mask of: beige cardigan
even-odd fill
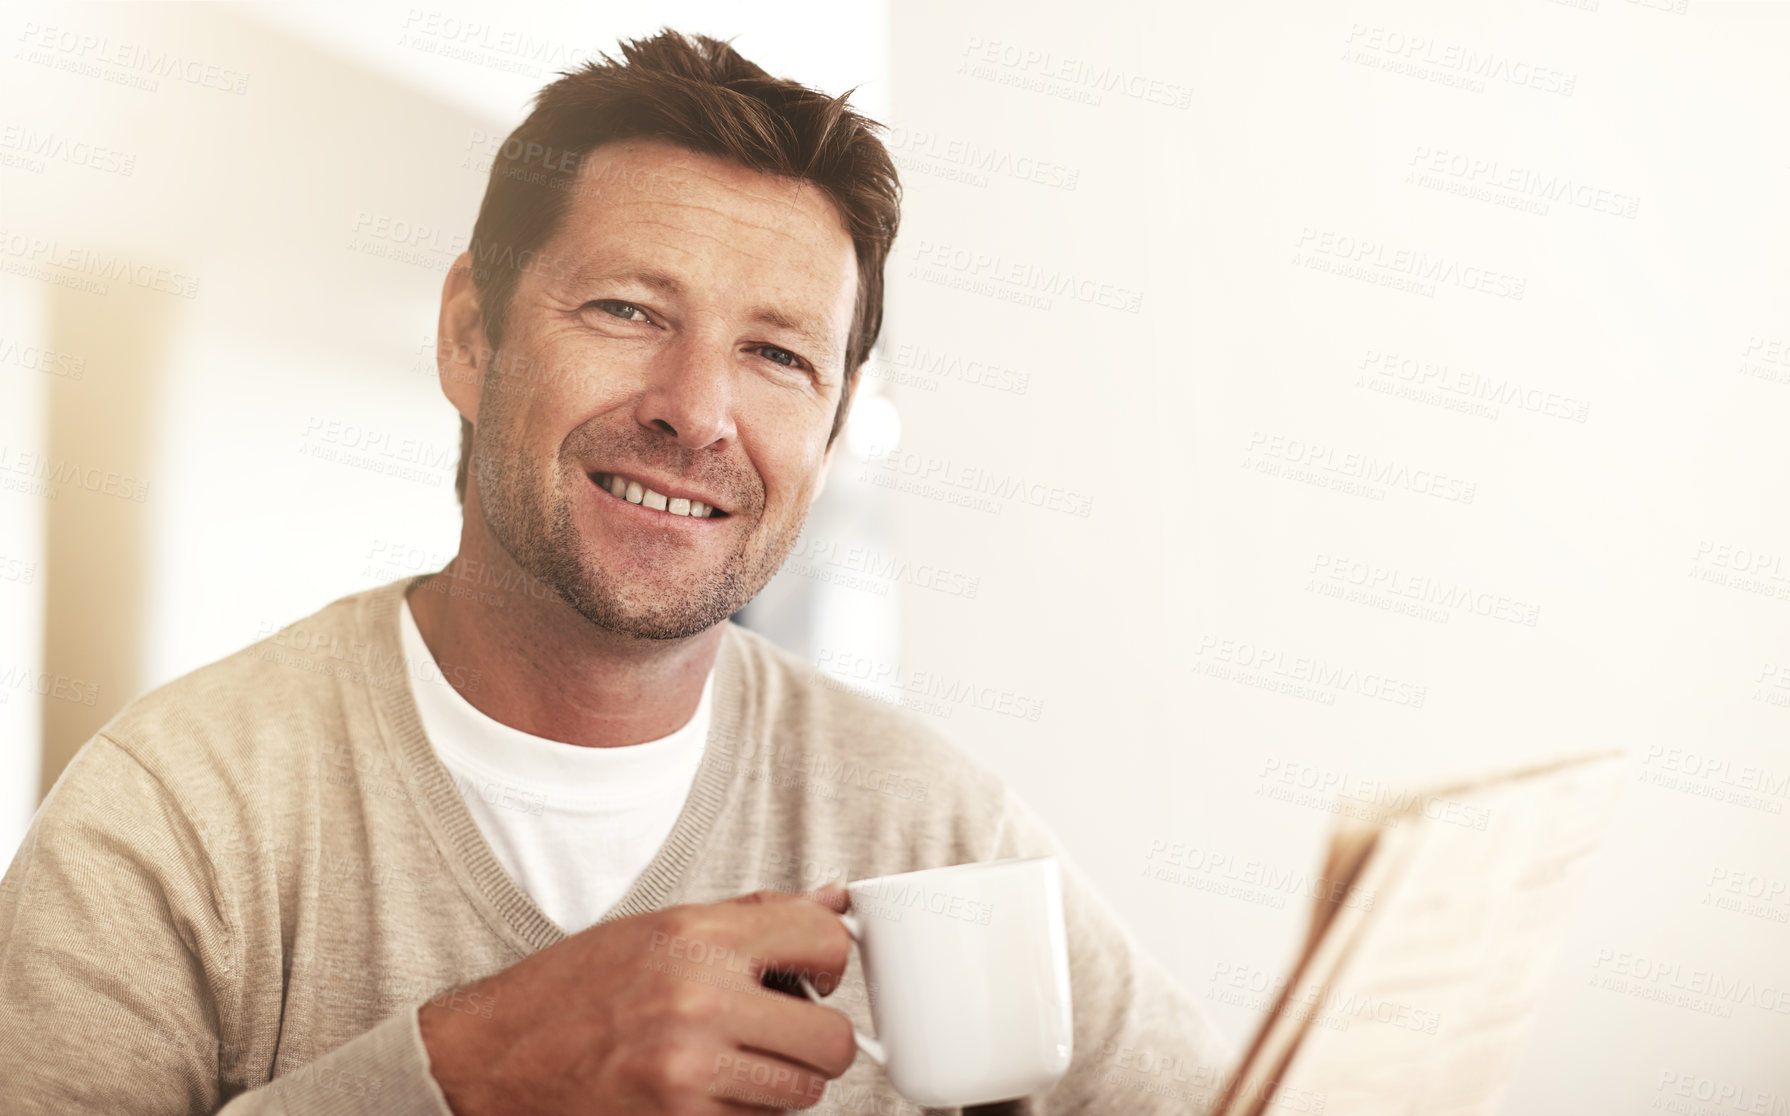
[[[452,992],[566,936],[502,869],[422,730],[398,636],[401,581],[341,599],[257,643],[134,700],[84,746],[45,800],[0,887],[0,1111],[11,1113],[201,1114],[449,1114],[419,1038],[415,1008],[429,998],[475,1013],[482,1006]],[[605,920],[767,888],[790,890],[957,862],[1063,852],[1043,824],[988,768],[909,714],[836,685],[757,635],[729,623],[717,661],[710,737],[689,798],[663,847]],[[1229,1054],[1205,1017],[1131,938],[1066,857],[1064,876],[1075,1027],[1073,1067],[1056,1086],[1028,1101],[1034,1113],[1182,1113],[1200,1110]],[[917,1113],[862,1056],[811,1112]],[[857,958],[830,1002],[873,1033]]]

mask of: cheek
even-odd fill
[[[507,385],[511,401],[507,409],[516,413],[527,425],[530,440],[558,441],[569,431],[594,416],[609,410],[638,394],[639,388],[628,369],[608,366],[581,346],[563,344],[542,346],[518,359]]]
[[[783,440],[760,440],[756,452],[749,452],[764,481],[769,495],[774,500],[779,496],[792,500],[805,497],[818,483],[826,442],[824,430],[818,434],[808,429],[790,429]]]
[[[763,480],[769,502],[773,504],[805,495],[818,483],[819,473],[825,455],[833,412],[830,404],[823,407],[808,401],[773,397],[764,399],[740,400],[742,412],[750,407],[751,417],[737,411],[738,432],[746,456]]]

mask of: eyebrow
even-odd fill
[[[687,292],[685,285],[674,276],[647,268],[613,270],[601,267],[584,267],[573,272],[572,283],[580,289],[601,282],[635,282],[671,296],[680,296]],[[749,315],[751,321],[774,326],[796,334],[826,357],[836,357],[836,346],[827,339],[823,331],[811,326],[799,317],[793,317],[773,306],[761,305],[752,309]]]

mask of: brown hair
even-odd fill
[[[821,189],[839,210],[855,245],[859,284],[846,355],[845,377],[828,444],[844,424],[858,374],[879,334],[882,318],[883,268],[898,227],[900,186],[892,158],[872,130],[883,127],[846,106],[851,90],[835,98],[787,79],[773,78],[722,40],[665,29],[650,38],[622,41],[620,64],[605,54],[549,84],[536,95],[533,110],[497,151],[469,246],[488,342],[500,351],[510,302],[522,271],[555,231],[577,186],[578,162],[601,143],[632,138],[662,138],[694,152],[727,158],[761,173],[804,179]],[[472,424],[462,418],[461,454],[455,490],[463,503],[472,441]]]

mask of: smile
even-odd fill
[[[729,514],[707,502],[684,496],[668,496],[637,481],[619,474],[603,473],[592,473],[589,478],[601,489],[613,496],[644,508],[675,516],[694,518],[724,518]]]

